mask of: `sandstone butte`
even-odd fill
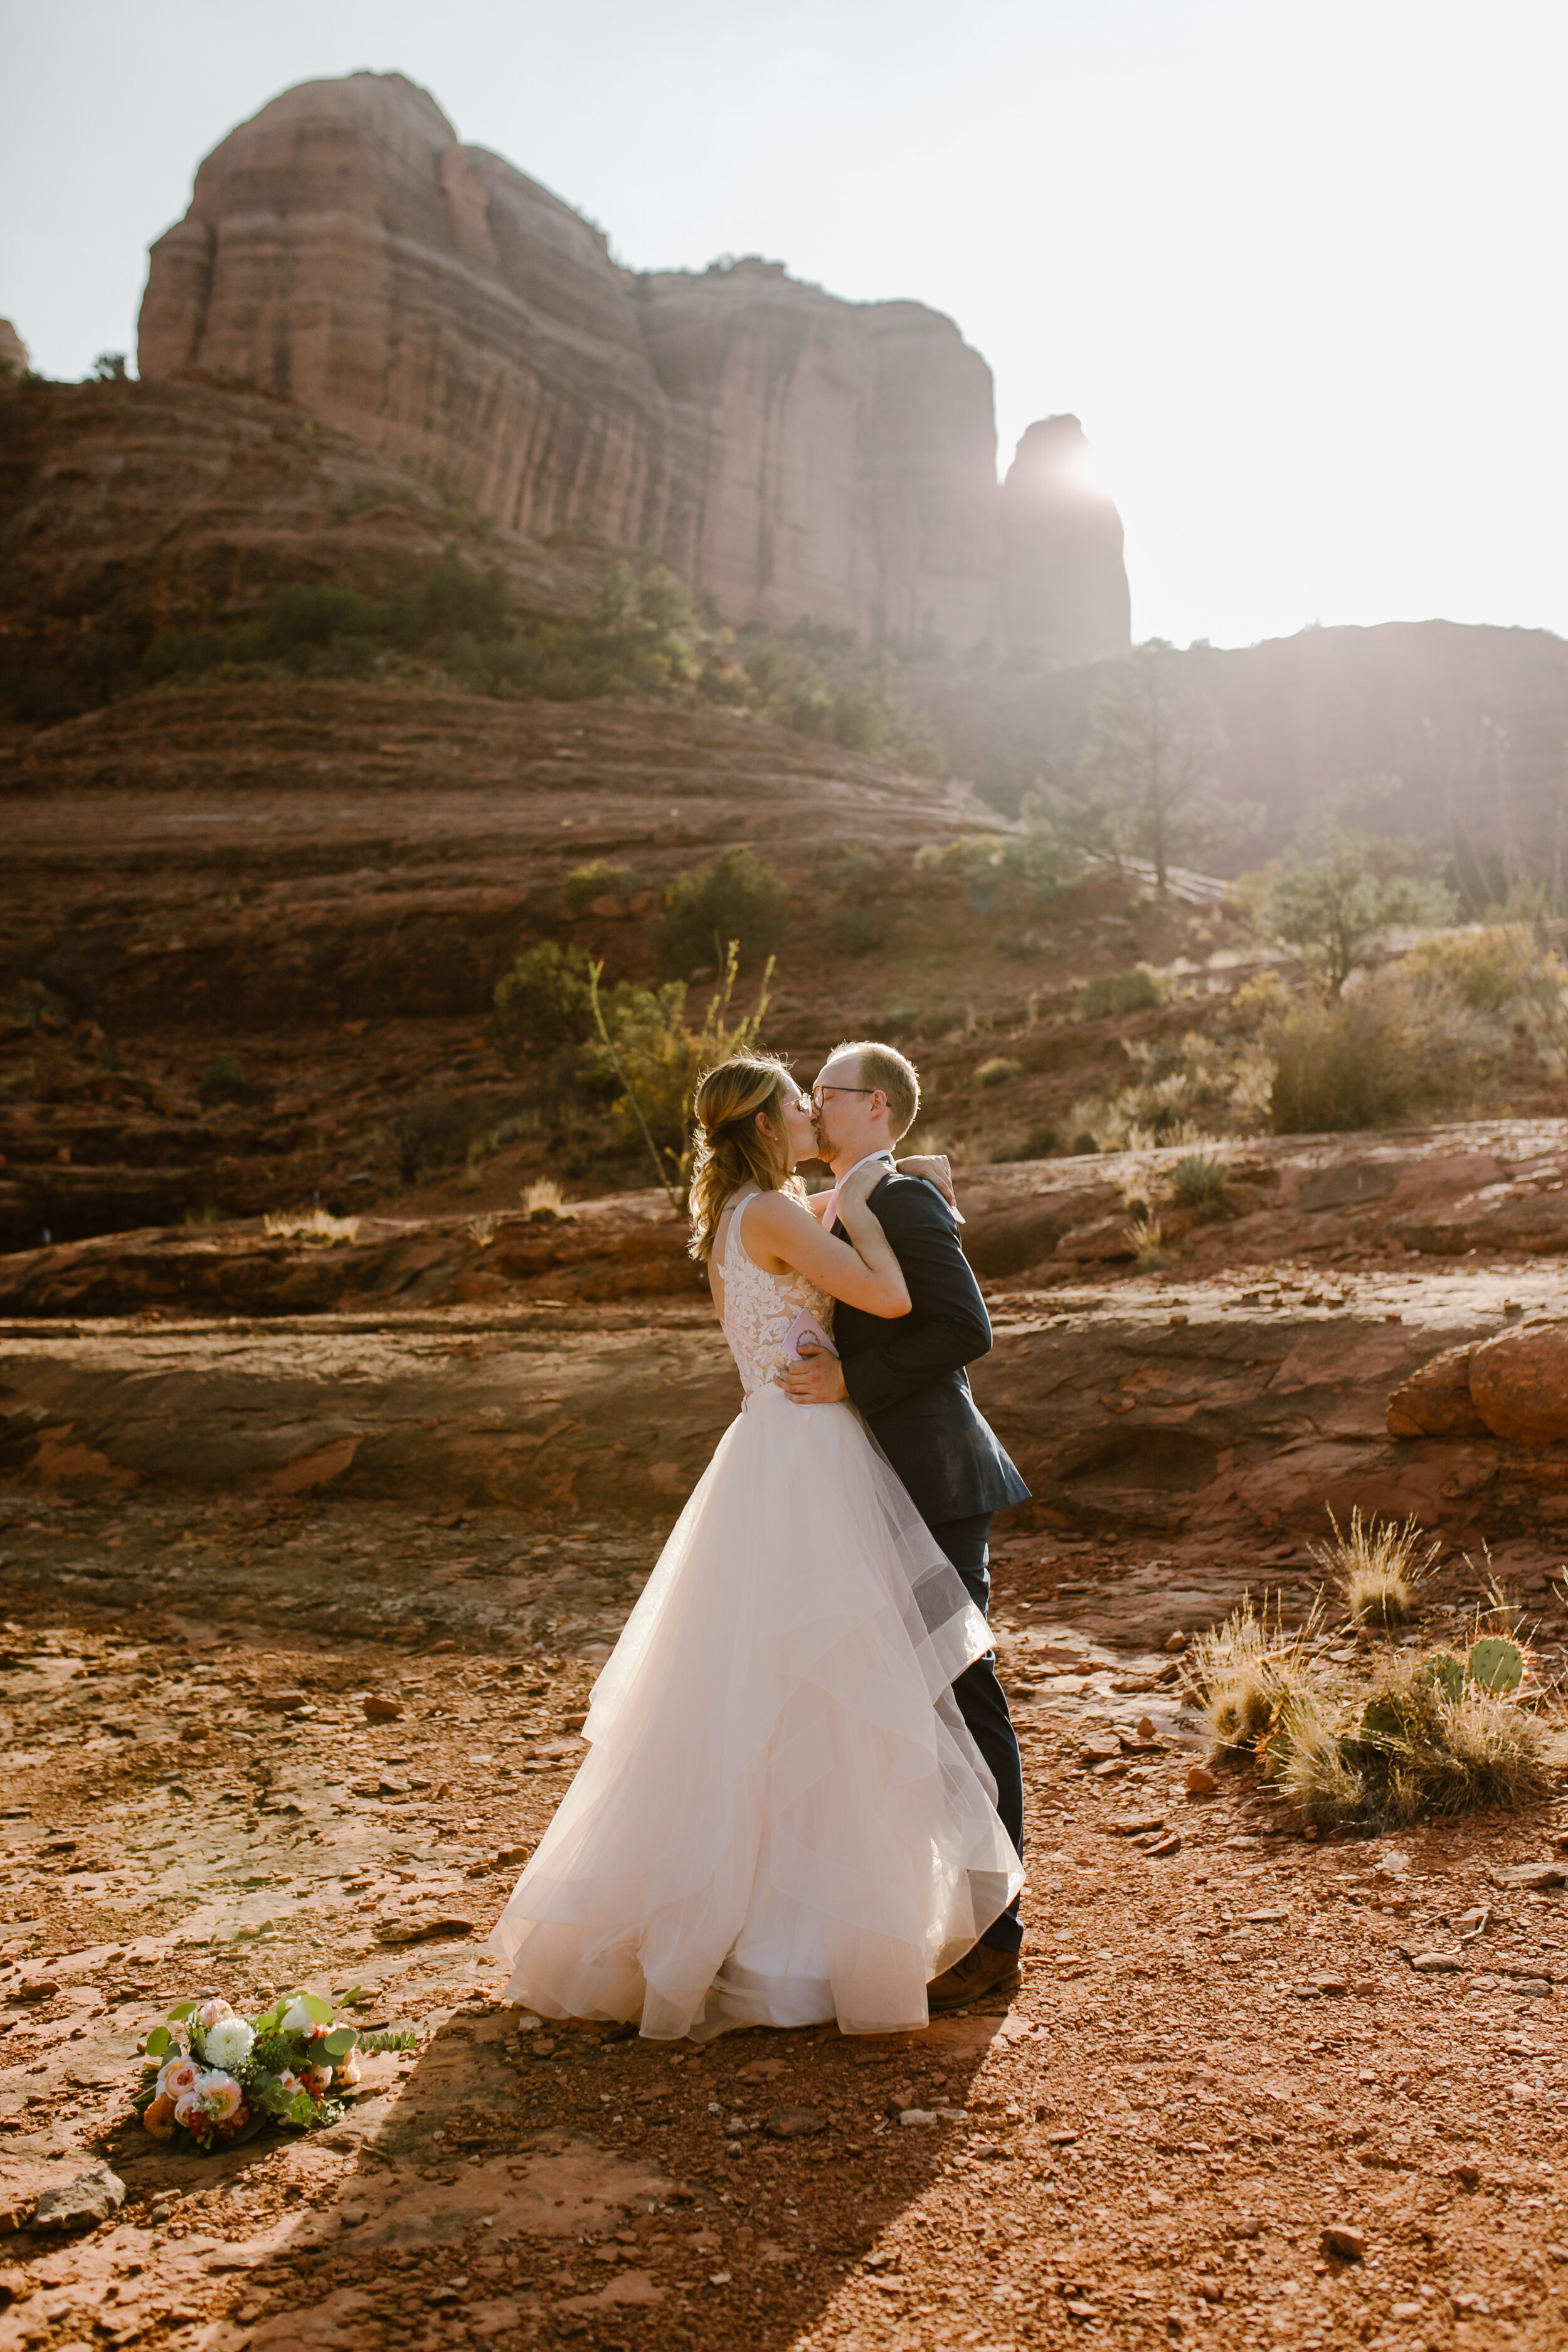
[[[754,256],[690,271],[629,272],[614,263],[605,236],[539,184],[489,151],[462,145],[434,99],[401,75],[361,72],[289,89],[229,134],[199,168],[190,211],[154,245],[138,332],[140,373],[149,381],[190,372],[288,394],[311,414],[473,499],[481,511],[535,541],[568,535],[661,560],[716,598],[728,618],[786,626],[803,618],[870,635],[1036,645],[1051,662],[1111,659],[1129,650],[1131,614],[1116,508],[1083,479],[1078,419],[1059,416],[1030,428],[999,491],[991,372],[950,320],[913,300],[847,303]]]

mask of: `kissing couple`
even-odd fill
[[[545,2017],[637,2022],[644,2037],[704,2041],[735,2026],[837,2023],[846,2034],[902,2032],[1019,1981],[1022,1777],[1017,1744],[994,1665],[987,1623],[989,1520],[1029,1492],[973,1402],[964,1368],[991,1349],[990,1320],[962,1249],[946,1161],[894,1158],[920,1108],[919,1075],[893,1046],[862,1041],[836,1048],[807,1097],[777,1058],[738,1055],[707,1073],[696,1090],[690,1252],[702,1261],[745,1398],[680,1517],[595,1687],[584,1729],[590,1749],[488,1941],[511,1969],[507,1997]],[[833,1168],[834,1189],[808,1201],[796,1165],[819,1157]]]

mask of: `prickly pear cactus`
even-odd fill
[[[1524,1676],[1524,1654],[1519,1643],[1501,1636],[1488,1636],[1480,1639],[1471,1647],[1468,1661],[1468,1671],[1471,1680],[1492,1694],[1505,1694],[1517,1690]]]
[[[1386,1699],[1374,1699],[1364,1708],[1357,1735],[1363,1742],[1376,1746],[1398,1741],[1405,1737],[1405,1726],[1394,1706]]]
[[[1446,1698],[1457,1705],[1463,1697],[1467,1675],[1466,1664],[1451,1654],[1439,1651],[1426,1661],[1422,1670],[1425,1679],[1438,1687]]]

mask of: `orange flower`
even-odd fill
[[[175,2107],[174,2099],[165,2094],[161,2094],[153,2099],[144,2112],[142,2117],[144,2127],[154,2137],[165,2140],[172,2137],[175,2120]]]

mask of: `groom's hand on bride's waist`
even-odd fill
[[[780,1377],[780,1384],[793,1402],[803,1403],[822,1403],[847,1401],[847,1394],[839,1357],[823,1350],[805,1349],[799,1360]]]

